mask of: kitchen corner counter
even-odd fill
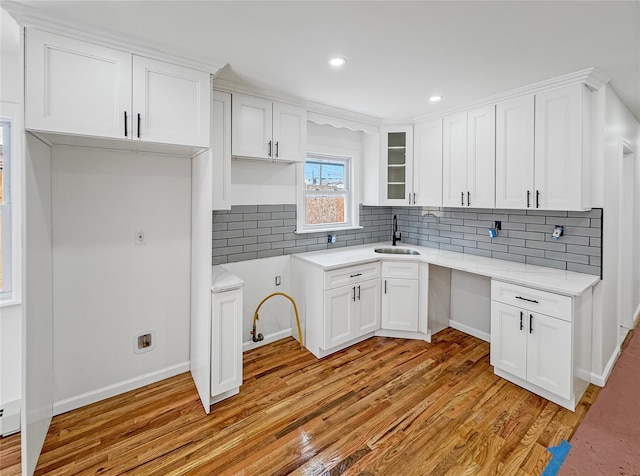
[[[323,250],[293,255],[293,257],[319,267],[325,270],[330,270],[363,263],[379,261],[417,261],[484,276],[511,283],[523,285],[542,290],[578,297],[601,280],[598,276],[521,263],[426,247],[415,245],[401,246],[397,248],[407,248],[419,251],[420,255],[404,255],[376,253],[373,249],[381,247],[389,247],[391,243],[377,243],[365,245],[329,250]]]

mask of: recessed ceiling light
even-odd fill
[[[436,102],[441,100],[442,98],[442,96],[436,95],[434,96],[432,96],[428,99],[432,102]]]
[[[330,58],[329,63],[330,65],[336,67],[342,66],[346,63],[346,59],[342,57],[335,57],[331,59]]]

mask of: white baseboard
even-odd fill
[[[590,382],[598,386],[604,387],[612,371],[612,370],[620,355],[620,346],[618,345],[615,349],[610,358],[604,370],[603,374],[599,375],[592,372]]]
[[[188,361],[183,363],[172,366],[110,385],[88,392],[61,400],[54,402],[53,407],[53,416],[58,415],[107,398],[118,395],[173,376],[189,371],[190,365]]]
[[[427,342],[431,342],[431,334],[429,333],[426,334],[421,332],[396,330],[380,329],[374,332],[376,336],[407,339],[422,340]]]
[[[601,387],[604,387],[621,353],[619,344],[615,349],[610,358],[602,374],[594,374],[592,371],[590,382]]]
[[[260,347],[284,338],[292,336],[292,329],[288,328],[281,331],[264,336],[264,340],[256,342],[251,341],[251,340],[243,343],[243,352]]]
[[[449,326],[460,331],[478,338],[486,342],[490,342],[490,333],[487,333],[458,322],[457,321],[449,320]]]
[[[21,400],[14,400],[0,405],[2,412],[0,415],[0,436],[5,437],[20,431],[21,409]]]

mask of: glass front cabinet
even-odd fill
[[[413,126],[386,126],[381,129],[381,138],[382,188],[381,193],[383,205],[413,205]]]

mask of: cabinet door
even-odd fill
[[[413,126],[394,126],[381,128],[381,162],[382,166],[381,175],[383,179],[381,195],[383,205],[410,205],[412,198],[411,192],[413,167]]]
[[[421,206],[442,206],[442,155],[443,151],[442,142],[442,118],[415,125],[414,141],[413,182],[414,204]]]
[[[572,349],[571,326],[569,322],[537,313],[527,313],[531,322],[531,331],[528,335],[527,352],[527,380],[531,383],[550,391],[566,399],[570,399],[571,383]]]
[[[383,283],[381,327],[385,329],[411,331],[418,331],[419,311],[419,297],[418,280],[390,278],[383,278]]]
[[[467,139],[467,206],[478,208],[495,208],[495,109],[494,105],[472,110],[467,113],[467,126],[468,130]]]
[[[356,323],[356,337],[372,332],[380,328],[380,288],[381,286],[379,278],[372,280],[366,281],[356,285],[357,302]]]
[[[272,102],[259,98],[237,94],[233,94],[232,99],[232,154],[235,156],[271,159],[273,154],[272,132],[273,128],[272,121]]]
[[[133,117],[135,138],[143,141],[205,147],[210,147],[210,74],[143,57],[133,56]]]
[[[354,317],[356,297],[356,287],[353,285],[349,286],[345,286],[326,291],[324,292],[324,348],[326,350],[349,341],[355,337],[354,321]]]
[[[524,209],[535,205],[533,201],[534,187],[534,95],[526,96],[502,102],[497,105],[496,120],[496,208]]]
[[[230,196],[231,142],[231,94],[214,90],[212,98],[211,127],[212,132],[211,141],[211,149],[213,169],[213,210],[227,210],[231,208]]]
[[[242,321],[243,317],[242,306],[242,289],[212,294],[211,368],[211,392],[212,396],[234,389],[242,385]]]
[[[124,139],[132,134],[130,121],[125,134],[125,113],[131,118],[131,54],[28,28],[26,35],[25,87],[28,92],[25,99],[25,128],[34,130]]]
[[[273,103],[273,155],[275,159],[299,162],[303,162],[306,158],[307,148],[307,114],[305,109],[289,105],[278,103]]]
[[[491,301],[491,333],[490,362],[493,366],[503,370],[523,379],[527,379],[527,355],[526,350],[527,342],[528,318],[524,310],[499,302]]]
[[[583,116],[582,103],[583,85],[574,85],[536,95],[535,104],[535,187],[540,199],[533,199],[539,209],[563,210],[583,210],[583,187],[582,126]]]
[[[459,207],[466,206],[467,202],[467,187],[466,183],[467,175],[467,116],[465,112],[455,114],[446,116],[443,121],[443,206],[448,207]]]

